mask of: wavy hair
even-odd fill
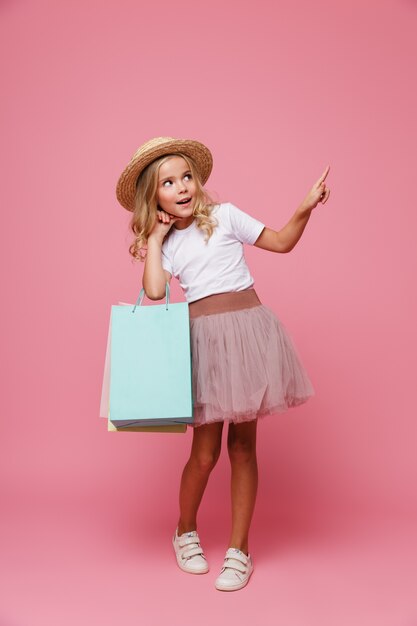
[[[143,252],[146,248],[149,235],[152,231],[158,218],[157,214],[158,206],[156,196],[158,185],[159,170],[162,164],[173,156],[180,156],[187,162],[196,185],[194,212],[196,226],[205,232],[207,237],[203,240],[207,243],[218,223],[212,214],[213,207],[218,204],[202,185],[196,165],[192,158],[179,152],[156,158],[142,171],[136,183],[135,206],[129,226],[135,236],[133,243],[129,247],[129,252],[136,261],[145,261],[147,255]],[[173,225],[165,236],[164,241],[168,238],[173,229]]]

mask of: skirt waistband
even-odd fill
[[[189,304],[189,315],[190,319],[203,315],[208,315],[238,310],[258,306],[262,304],[254,288],[249,288],[239,291],[213,294],[190,303]]]

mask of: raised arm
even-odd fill
[[[159,300],[165,297],[165,284],[171,280],[171,274],[167,271],[163,269],[161,260],[162,254],[161,250],[163,241],[163,237],[156,235],[149,235],[147,242],[147,251],[143,276],[143,285],[147,297],[153,300]]]
[[[327,200],[330,193],[330,189],[326,188],[324,181],[329,171],[330,167],[328,165],[323,174],[313,186],[311,190],[289,221],[283,228],[278,231],[265,227],[260,235],[254,244],[256,246],[270,251],[283,253],[290,252],[295,246],[301,237],[309,219],[312,211],[320,201],[323,205]]]
[[[161,210],[157,210],[157,220],[147,240],[147,252],[145,260],[145,265],[142,282],[146,295],[153,300],[159,300],[165,297],[165,289],[166,282],[170,282],[172,277],[170,273],[162,268],[162,246],[165,236],[173,225],[179,218],[169,214]]]
[[[298,209],[291,219],[281,230],[277,231],[267,227],[264,228],[261,234],[253,245],[274,252],[286,253],[291,251],[299,240],[310,217],[311,211],[303,213],[301,213]]]

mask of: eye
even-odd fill
[[[169,182],[170,183],[173,181],[167,180],[165,182],[164,180],[163,186],[165,186],[165,184]]]
[[[192,179],[192,175],[191,174],[187,174],[186,173],[185,178],[189,178]]]

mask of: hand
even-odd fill
[[[162,210],[157,210],[158,218],[153,228],[148,237],[153,236],[159,237],[163,240],[165,236],[168,232],[172,226],[174,222],[182,218],[172,215]]]
[[[330,189],[326,187],[325,182],[324,182],[330,169],[329,165],[325,170],[322,175],[316,182],[309,193],[303,201],[300,207],[304,210],[311,210],[317,206],[318,202],[321,202],[323,205],[327,200],[330,193]]]

